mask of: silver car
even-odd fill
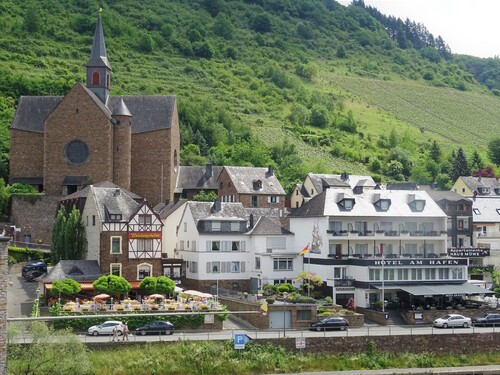
[[[87,334],[96,336],[101,335],[111,335],[113,334],[113,330],[116,326],[118,336],[119,335],[122,335],[124,326],[122,322],[120,321],[107,321],[99,325],[97,325],[91,326],[88,330]]]
[[[472,323],[471,318],[465,317],[461,315],[457,314],[449,314],[441,318],[434,320],[433,325],[436,327],[448,328],[449,327],[461,327],[465,328],[470,327]]]

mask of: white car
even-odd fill
[[[87,334],[96,336],[101,335],[111,335],[113,334],[113,330],[116,326],[117,332],[118,330],[118,335],[122,335],[123,331],[124,324],[120,321],[107,321],[99,325],[97,325],[91,326],[88,330]]]
[[[461,315],[457,314],[450,314],[440,318],[434,320],[433,325],[436,327],[448,328],[449,327],[461,327],[465,328],[470,327],[472,323],[471,318],[465,317]]]

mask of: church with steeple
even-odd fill
[[[21,96],[10,130],[10,184],[20,182],[32,185],[48,196],[66,196],[92,184],[108,181],[147,199],[151,205],[173,199],[179,163],[180,136],[176,96],[111,96],[112,68],[107,56],[102,21],[99,13],[90,57],[86,65],[86,84],[77,82],[65,96]]]

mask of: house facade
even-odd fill
[[[313,197],[321,193],[328,188],[349,188],[353,189],[357,187],[361,189],[372,189],[376,187],[376,184],[371,176],[352,176],[346,173],[338,174],[317,174],[309,172],[305,178],[303,183],[295,186],[290,197],[290,208],[297,208],[299,207]]]
[[[130,282],[140,282],[145,276],[158,276],[163,275],[162,255],[162,223],[160,217],[156,214],[145,200],[111,183],[104,183],[95,186],[91,185],[76,193],[65,198],[61,203],[67,207],[74,205],[81,210],[81,214],[85,230],[87,246],[86,260],[93,260],[98,262],[102,274],[113,274],[124,277]]]
[[[447,216],[425,191],[382,190],[372,189],[357,193],[350,189],[327,189],[293,212],[290,218],[290,230],[295,233],[296,248],[308,243],[310,250],[304,261],[306,268],[320,276],[325,282],[324,286],[337,303],[345,304],[350,297],[354,297],[357,306],[370,307],[378,301],[388,301],[400,307],[408,305],[425,303],[425,298],[430,296],[440,300],[442,304],[449,303],[450,295],[482,292],[478,288],[467,284],[468,259],[449,256],[447,250]]]
[[[220,174],[218,180],[219,188],[218,192],[221,202],[240,202],[244,207],[251,208],[272,208],[280,210],[283,217],[283,212],[285,205],[285,192],[275,174],[272,165],[267,168],[255,167],[240,167],[224,166]]]

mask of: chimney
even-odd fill
[[[249,221],[249,227],[250,229],[254,227],[254,215],[252,214],[250,214]]]
[[[274,175],[274,169],[272,165],[269,165],[268,168],[267,175],[270,176]]]
[[[215,200],[212,209],[213,212],[217,212],[221,211],[221,201],[219,200]]]
[[[349,178],[349,174],[347,172],[343,172],[341,175],[341,180],[343,181],[347,181]]]
[[[212,164],[206,164],[205,176],[207,179],[211,177],[212,177],[213,172],[212,171]]]

